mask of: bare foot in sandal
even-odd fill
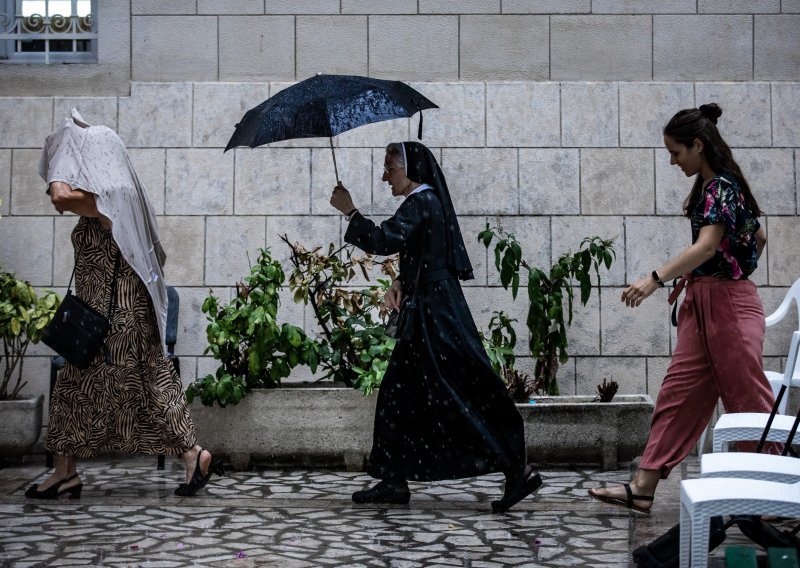
[[[627,508],[648,515],[652,506],[654,497],[650,495],[643,494],[631,484],[626,484],[605,488],[589,489],[589,495],[594,498],[602,502],[613,505]]]

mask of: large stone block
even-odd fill
[[[698,0],[697,5],[697,12],[703,14],[707,13],[714,14],[745,14],[752,13],[756,14],[773,13],[777,13],[781,11],[781,0]]]
[[[663,147],[663,128],[674,114],[681,109],[694,107],[694,91],[692,83],[619,83],[620,145],[637,147],[648,146]]]
[[[529,149],[521,148],[519,152],[520,213],[538,215],[574,215],[580,213],[580,151],[576,149]]]
[[[486,144],[485,107],[485,85],[481,83],[409,83],[427,98],[440,107],[424,111],[423,128],[423,141],[427,146],[448,147],[482,147]],[[419,112],[411,118],[411,137],[415,140],[418,130]]]
[[[264,0],[197,0],[197,14],[217,15],[224,14],[264,14]]]
[[[800,257],[797,253],[797,245],[800,240],[800,224],[795,217],[770,217],[768,221],[768,242],[767,246],[768,254],[769,284],[773,286],[790,286],[800,275]]]
[[[652,76],[652,21],[650,16],[586,16],[560,15],[550,17],[551,52],[550,77],[555,80],[650,80]]]
[[[369,17],[369,75],[384,78],[409,77],[419,81],[440,80],[455,80],[459,79],[458,34],[459,23],[458,16],[378,16]]]
[[[132,79],[140,81],[217,80],[218,74],[217,18],[212,16],[135,16],[131,18]]]
[[[159,14],[180,15],[196,14],[197,9],[197,0],[172,0],[168,2],[161,0],[131,0],[131,13],[135,15]]]
[[[34,286],[52,286],[53,230],[53,217],[11,217],[0,219],[0,256],[3,270],[15,273],[18,279],[27,280]]]
[[[626,261],[626,283],[632,283],[641,278],[646,276],[670,259],[674,258],[687,247],[691,244],[691,234],[688,220],[683,217],[627,217],[625,221],[626,227],[625,257]]]
[[[248,110],[260,104],[269,97],[269,85],[265,83],[196,83],[194,87],[193,124],[193,146],[198,147],[212,147],[225,148],[234,131],[236,125]]]
[[[548,16],[494,15],[462,15],[460,18],[459,51],[460,78],[464,80],[547,80],[550,76],[550,37]]]
[[[647,365],[647,392],[653,400],[657,399],[663,380],[668,370],[672,358],[664,357],[650,357],[646,359]]]
[[[655,200],[653,150],[649,149],[582,149],[581,154],[581,212],[586,215],[603,214],[653,214]]]
[[[373,168],[372,157],[372,151],[368,148],[346,148],[336,151],[336,157],[339,179],[350,192],[355,204],[364,215],[369,215],[372,211],[372,178],[379,178],[382,173],[382,169]],[[339,215],[338,211],[329,204],[333,188],[337,182],[332,155],[330,149],[313,149],[311,160],[311,213],[315,215]]]
[[[601,331],[602,353],[605,356],[668,356],[670,352],[670,327],[669,306],[667,302],[668,293],[666,289],[658,289],[638,307],[630,308],[621,301],[621,289],[616,288],[603,288],[601,294],[602,316],[602,327]],[[643,388],[646,374],[642,373]]]
[[[653,19],[653,78],[657,80],[735,80],[751,80],[753,76],[753,39],[752,16],[738,15],[655,15]],[[710,44],[716,48],[709,49]]]
[[[166,187],[165,212],[169,215],[181,214],[210,215],[229,214],[233,212],[234,194],[233,155],[220,156],[218,149],[188,149],[168,149],[166,156]]]
[[[591,13],[591,0],[503,0],[502,5],[502,12],[510,14],[520,13],[549,14],[582,13]]]
[[[232,286],[250,273],[250,262],[254,262],[258,257],[258,249],[266,246],[266,219],[262,216],[241,216],[209,216],[206,222],[205,284],[209,286]]]
[[[265,3],[265,12],[269,14],[287,14],[291,15],[302,14],[338,14],[340,11],[340,4],[339,0],[267,0]]]
[[[104,125],[116,131],[118,111],[116,97],[54,97],[53,124],[58,125],[66,118],[70,116],[71,109],[76,108],[87,123],[94,125]]]
[[[159,234],[162,245],[167,255],[167,262],[164,267],[166,282],[171,285],[190,286],[203,286],[204,282],[203,274],[198,268],[203,265],[205,257],[205,219],[200,216],[167,216],[159,218]]]
[[[74,249],[71,238],[72,232],[79,221],[81,217],[71,214],[65,214],[65,216],[55,218],[54,223],[53,254],[53,275],[52,284],[55,286],[67,287],[68,283],[75,265],[74,258]]]
[[[487,256],[488,252],[482,241],[478,240],[477,236],[486,226],[487,218],[483,216],[474,216],[462,215],[458,217],[459,227],[461,231],[469,258],[473,268],[474,279],[460,282],[462,286],[470,287],[487,286],[487,274],[489,267],[487,264]],[[491,270],[495,270],[492,263]],[[494,262],[494,256],[490,262]]]
[[[786,206],[795,202],[795,193],[794,158],[792,149],[750,149],[734,149],[734,157],[739,164],[755,196],[760,208],[764,214],[773,215],[796,215],[795,209]]]
[[[45,139],[52,129],[53,99],[44,97],[0,97],[0,140],[0,147],[9,148],[42,148]]]
[[[725,140],[730,146],[771,146],[770,112],[770,83],[746,82],[744,83],[696,83],[695,88],[697,105],[713,102],[718,103],[724,111],[717,124]]]
[[[772,120],[773,146],[800,146],[800,121],[796,120],[800,112],[800,83],[795,82],[791,83],[772,83]]]
[[[296,20],[297,46],[297,78],[311,76],[318,72],[329,74],[343,74],[366,75],[368,71],[367,37],[368,21],[367,16],[298,16]]]
[[[442,166],[447,173],[448,187],[457,211],[462,214],[516,214],[519,210],[519,198],[517,182],[518,163],[516,150],[510,149],[448,149],[443,149]]]
[[[647,376],[646,359],[642,357],[609,357],[581,357],[576,361],[577,395],[584,395],[599,396],[598,387],[604,381],[609,382],[614,379],[618,384],[617,396],[645,393],[647,388]],[[617,401],[616,396],[612,402]]]
[[[553,263],[560,256],[566,252],[577,253],[580,249],[581,243],[584,238],[597,236],[603,239],[614,239],[614,245],[615,257],[609,270],[602,266],[600,270],[600,281],[603,286],[621,286],[625,284],[625,264],[626,266],[624,218],[615,216],[555,216],[551,218],[552,241],[552,253]],[[592,270],[592,283],[596,285],[597,279]]]
[[[11,189],[10,210],[12,215],[58,215],[45,191],[47,187],[46,182],[38,175],[38,167],[41,151],[37,149],[21,149],[12,151],[12,166]]]
[[[420,0],[419,5],[419,14],[481,14],[500,13],[501,9],[501,4],[500,0]]]
[[[657,215],[683,215],[683,202],[689,194],[694,182],[694,176],[688,178],[679,167],[670,164],[670,156],[667,150],[663,148],[656,148],[655,153],[656,212]]]
[[[188,83],[135,83],[131,83],[131,96],[119,98],[119,122],[118,133],[128,148],[137,147],[191,147],[192,131],[192,114],[186,111],[192,106],[192,85]]]
[[[782,0],[781,5],[781,11],[784,13],[800,13],[800,0]]]
[[[310,151],[301,149],[286,149],[257,148],[250,150],[237,150],[235,172],[235,214],[262,214],[271,215],[294,214],[309,214],[311,209],[310,188],[311,184],[310,159]]]
[[[563,311],[567,337],[567,352],[573,357],[577,357],[593,355],[600,355],[600,343],[601,331],[600,320],[601,316],[599,294],[596,288],[592,290],[592,294],[585,305],[581,304],[579,287],[576,287],[573,305],[573,316],[572,321],[570,325],[567,301],[565,301]],[[580,363],[577,368],[580,369]]]
[[[0,149],[0,216],[8,216],[10,208],[11,174],[12,170],[11,165],[12,150]]]
[[[487,332],[489,323],[496,312],[503,311],[509,318],[517,320],[511,323],[517,337],[516,354],[523,355],[527,353],[529,333],[525,323],[527,315],[527,297],[523,289],[515,301],[512,297],[510,290],[506,290],[501,287],[465,287],[463,291],[473,319],[479,331]]]
[[[754,77],[758,79],[779,80],[796,80],[800,78],[800,36],[797,31],[800,26],[800,15],[785,15],[767,15],[755,16]]]
[[[145,187],[156,214],[160,215],[164,214],[165,199],[166,153],[165,149],[138,149],[134,148],[129,150],[129,155],[140,181]]]
[[[182,357],[187,356],[200,356],[208,344],[206,332],[207,323],[206,316],[201,309],[204,301],[209,293],[209,289],[205,287],[192,287],[182,286],[177,288],[180,301],[180,308],[178,321],[177,340],[175,347],[175,354]],[[183,360],[180,367],[183,373]]]
[[[685,13],[696,13],[696,0],[592,0],[592,13],[599,14],[603,13],[612,14],[651,14],[666,13],[670,14]]]
[[[253,80],[257,81],[276,80],[290,80],[295,78],[295,35],[294,16],[219,16],[219,35],[226,40],[221,43],[219,51],[219,80]]]
[[[517,216],[501,217],[487,217],[487,222],[492,226],[499,226],[504,232],[513,234],[518,241],[522,250],[522,256],[529,265],[541,269],[547,273],[552,263],[552,243],[550,223],[548,217],[529,217]],[[492,286],[500,286],[500,276],[495,264],[495,257],[494,250],[498,241],[496,238],[490,245],[488,251],[488,283]],[[519,296],[527,298],[527,294],[524,288],[527,284],[527,270],[520,268],[520,289]],[[478,238],[476,234],[470,238]]]
[[[418,0],[395,0],[391,2],[387,2],[384,0],[341,0],[341,14],[365,14],[369,15],[378,14],[416,14],[418,9]]]
[[[618,85],[614,83],[564,83],[561,88],[562,146],[618,146]]]
[[[560,85],[556,83],[549,83],[519,82],[521,83],[487,83],[486,88],[486,146],[518,147],[559,146],[561,141],[560,122]]]

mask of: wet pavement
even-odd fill
[[[32,501],[24,498],[24,489],[48,474],[43,466],[0,468],[0,566],[144,566],[307,567],[330,566],[403,568],[422,567],[499,567],[568,566],[629,567],[630,551],[663,533],[678,520],[678,485],[680,478],[697,476],[697,459],[689,460],[661,485],[651,516],[642,516],[588,499],[586,489],[605,483],[629,480],[629,469],[606,472],[593,469],[542,469],[544,484],[536,496],[524,501],[506,514],[492,514],[490,502],[502,493],[502,474],[462,480],[410,484],[412,498],[408,506],[355,506],[350,500],[351,492],[368,487],[373,481],[363,473],[318,470],[234,472],[216,478],[195,498],[178,498],[171,493],[182,478],[182,463],[168,457],[165,471],[157,471],[153,457],[84,461],[78,465],[84,486],[80,500]],[[723,546],[716,551],[711,566],[722,566],[725,546],[748,543],[734,528]]]

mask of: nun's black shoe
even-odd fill
[[[408,504],[410,498],[410,492],[406,484],[401,484],[384,481],[381,481],[370,489],[355,492],[352,496],[353,502],[361,504],[368,503]]]
[[[513,476],[507,478],[504,494],[502,498],[491,503],[493,513],[502,513],[506,511],[539,488],[543,482],[539,473],[534,473],[533,467],[529,466],[525,466],[521,475]]]

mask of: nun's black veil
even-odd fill
[[[432,187],[440,201],[444,212],[446,227],[448,266],[455,271],[461,280],[468,280],[474,278],[473,269],[468,256],[444,175],[431,151],[424,145],[418,142],[411,141],[402,143],[404,154],[406,177],[417,183],[426,183]]]

